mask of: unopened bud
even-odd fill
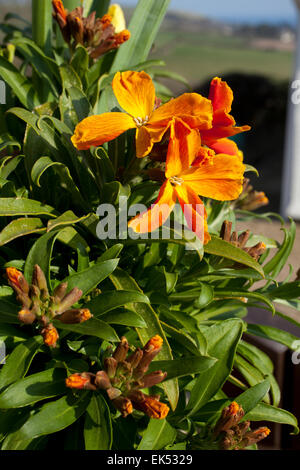
[[[56,310],[56,314],[60,314],[69,309],[73,304],[77,303],[82,296],[82,291],[76,287],[75,287],[67,294],[64,297],[59,304],[57,309]]]
[[[270,433],[271,432],[269,428],[265,427],[260,427],[262,428],[259,428],[254,431],[250,431],[246,433],[244,438],[241,443],[241,445],[243,448],[257,443],[266,438]]]
[[[49,295],[48,287],[46,278],[42,270],[39,266],[40,265],[35,265],[34,268],[32,279],[32,284],[37,286],[40,290],[42,299],[46,299]]]
[[[146,388],[151,387],[160,383],[166,378],[167,374],[167,372],[157,371],[154,372],[149,374],[145,376],[140,379],[140,384],[139,388]]]
[[[169,407],[165,404],[157,400],[156,397],[152,397],[144,394],[141,392],[134,392],[129,395],[135,409],[142,411],[146,414],[151,418],[158,419],[164,419],[168,415],[169,411]]]
[[[114,378],[116,372],[117,366],[117,361],[112,357],[108,357],[104,359],[104,368],[107,374],[110,379]]]
[[[68,324],[75,324],[84,322],[92,318],[92,315],[88,309],[70,309],[59,315],[55,316],[55,319],[59,320],[61,323]]]
[[[118,389],[114,387],[111,387],[107,389],[106,392],[110,400],[113,400],[117,398],[122,395],[122,392]]]
[[[113,358],[118,362],[124,361],[127,355],[129,349],[129,345],[126,338],[124,337],[122,337],[120,342],[115,350],[113,354]]]
[[[68,283],[66,282],[62,283],[61,283],[54,289],[53,293],[54,303],[57,303],[61,301],[66,294]]]
[[[112,401],[113,405],[120,411],[123,417],[126,417],[133,412],[133,407],[131,402],[129,398],[121,396]]]
[[[111,388],[111,383],[109,378],[105,371],[98,371],[96,374],[95,380],[95,384],[97,388],[105,390]]]
[[[95,374],[84,372],[82,373],[77,373],[73,374],[66,379],[66,385],[67,387],[80,390],[80,389],[91,390],[96,390],[97,388],[94,383],[95,378]]]
[[[143,356],[134,372],[134,376],[137,380],[138,379],[144,375],[147,371],[151,362],[157,355],[160,351],[162,347],[163,341],[163,340],[159,335],[155,335],[157,336],[152,337],[146,344],[143,349]]]
[[[216,436],[221,432],[227,431],[234,426],[240,422],[244,415],[245,414],[241,406],[236,402],[232,402],[229,406],[223,409],[221,416],[215,427],[214,434]]]
[[[8,267],[10,268],[6,268],[6,272],[9,284],[18,294],[20,291],[24,294],[28,294],[29,292],[29,285],[26,280],[22,272],[13,267]]]
[[[143,352],[140,348],[136,348],[138,349],[132,354],[128,357],[126,361],[131,364],[132,368],[135,369],[138,365],[140,361],[143,356]]]
[[[18,318],[21,323],[28,324],[32,324],[36,319],[36,315],[31,311],[27,309],[23,309],[18,312]]]

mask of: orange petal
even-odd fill
[[[209,94],[209,98],[212,102],[214,113],[218,110],[222,110],[229,114],[231,110],[233,99],[233,93],[231,89],[226,82],[221,80],[221,78],[215,77],[211,82]]]
[[[153,113],[148,124],[162,123],[166,124],[174,117],[180,117],[190,128],[205,129],[210,129],[212,122],[212,107],[211,102],[199,94],[193,93],[185,93],[179,97],[171,100],[167,103],[157,108]]]
[[[170,137],[166,162],[166,177],[176,176],[188,169],[195,158],[201,145],[201,139],[198,130],[192,130],[185,122],[180,119],[175,119],[171,122],[170,129]]]
[[[74,134],[71,139],[74,146],[79,150],[84,150],[88,149],[92,146],[100,146],[104,143],[114,139],[127,130],[136,127],[136,126],[132,118],[128,114],[117,112],[112,113],[106,113],[99,115],[87,117],[76,126]]]
[[[189,229],[193,231],[197,236],[202,243],[206,244],[210,239],[207,226],[206,217],[206,213],[204,205],[200,198],[197,195],[187,184],[175,185],[175,190],[180,204],[184,214]]]
[[[201,196],[223,201],[236,199],[241,193],[243,188],[242,184],[245,167],[236,156],[220,154],[213,157],[213,164],[208,163],[197,167],[193,167],[181,175],[180,176],[189,187],[197,194],[201,195]]]
[[[167,180],[161,188],[157,199],[150,209],[140,214],[128,222],[128,226],[132,228],[136,233],[143,233],[152,232],[165,223],[173,209],[176,202],[176,194],[171,184]]]
[[[210,148],[215,151],[216,154],[220,154],[235,155],[239,156],[240,152],[240,151],[237,145],[234,141],[227,138],[223,138],[225,139],[220,139],[210,144]]]
[[[211,129],[201,132],[202,143],[208,145],[206,146],[210,146],[210,143],[219,139],[227,138],[246,131],[250,131],[251,127],[246,125],[244,126],[239,127],[227,126],[215,126]]]
[[[127,71],[125,72],[118,72],[114,77],[112,84],[115,95],[121,107],[132,116],[136,118],[140,118],[143,120],[150,117],[150,116],[153,111],[155,100],[155,88],[150,76],[144,72]]]
[[[168,129],[169,126],[155,126],[145,125],[138,128],[136,134],[136,153],[138,158],[144,157],[149,154],[153,147],[154,143],[160,142],[162,140],[163,136]]]

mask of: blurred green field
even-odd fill
[[[193,87],[206,80],[214,76],[221,76],[233,72],[241,72],[255,74],[260,74],[277,81],[286,80],[290,78],[293,67],[293,52],[272,50],[261,50],[255,49],[248,45],[245,39],[232,36],[219,36],[214,33],[208,34],[201,34],[194,32],[180,32],[162,31],[158,36],[151,54],[151,58],[159,59],[163,59],[166,63],[169,69],[182,75],[190,82]]]

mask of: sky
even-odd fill
[[[296,22],[296,9],[293,0],[209,0],[171,0],[169,10],[176,10],[185,11],[190,14],[194,12],[216,19],[233,21],[247,21],[251,22],[262,21],[279,22],[281,21]],[[137,4],[137,0],[118,0],[123,5],[133,6]]]

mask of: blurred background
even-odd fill
[[[295,119],[287,126],[290,84],[295,74],[295,61],[297,46],[298,13],[296,3],[300,6],[300,0],[253,0],[249,2],[234,0],[171,0],[169,9],[151,52],[150,58],[164,60],[169,70],[179,73],[189,82],[191,89],[207,96],[210,80],[217,75],[227,81],[234,91],[233,115],[239,125],[249,124],[253,130],[237,137],[237,143],[244,152],[245,162],[256,167],[260,175],[259,179],[250,172],[251,183],[256,190],[265,192],[271,203],[260,211],[279,211],[282,200],[283,175],[287,162],[287,129],[292,138],[299,134]],[[276,377],[282,389],[282,405],[300,418],[300,407],[298,398],[300,387],[300,366],[292,364],[290,351],[286,347],[263,339],[259,346],[271,356],[275,366]],[[286,309],[285,313],[295,320],[295,324],[286,321],[263,310],[249,309],[247,322],[267,324],[289,331],[299,337],[299,315]],[[300,449],[299,437],[290,437],[288,426],[275,425],[267,445],[273,449]],[[262,219],[237,226],[241,230],[248,228],[257,234],[265,235],[281,241],[283,237],[279,221],[270,223]],[[31,0],[0,0],[0,23],[8,12],[12,12],[31,20]],[[298,223],[296,244],[289,260],[296,272],[300,266],[300,232]],[[177,95],[190,90],[182,83],[165,79],[164,83]],[[117,0],[124,9],[128,23],[137,0]],[[293,149],[294,168],[300,170],[300,141],[298,141],[299,154]],[[296,200],[300,218],[300,199]],[[281,280],[288,274],[288,269],[282,273]]]

